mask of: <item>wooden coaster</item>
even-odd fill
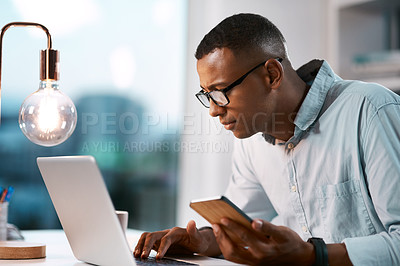
[[[24,242],[25,241],[0,241],[0,259],[33,259],[42,258],[46,257],[46,245],[44,244]]]

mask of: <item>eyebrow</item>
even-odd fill
[[[220,86],[224,88],[221,89],[223,89],[230,85],[231,84],[229,84],[222,82],[218,82],[220,83],[210,84],[212,85],[208,86],[208,89],[207,89],[200,85],[200,88],[207,91],[207,90],[210,91],[217,90],[217,88],[215,88]]]

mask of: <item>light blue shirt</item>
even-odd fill
[[[326,61],[320,62],[321,66],[305,99],[302,104],[294,122],[296,126],[293,137],[286,142],[279,143],[271,136],[257,134],[247,139],[235,141],[233,157],[233,173],[225,195],[246,212],[250,217],[271,220],[278,215],[282,224],[294,230],[305,240],[311,237],[321,237],[328,243],[345,243],[350,259],[354,265],[400,265],[400,97],[382,86],[375,84],[343,80],[336,75]]]

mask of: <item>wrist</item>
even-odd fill
[[[328,253],[327,246],[323,240],[322,238],[316,238],[312,237],[314,238],[309,238],[307,242],[312,244],[313,246],[313,252],[314,256],[312,257],[314,261],[311,265],[316,266],[327,266],[329,265],[328,260]]]
[[[308,242],[305,242],[306,246],[306,248],[303,253],[304,257],[303,256],[303,261],[304,265],[311,266],[315,264],[315,261],[316,257],[315,248],[313,244]]]

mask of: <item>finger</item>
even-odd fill
[[[160,245],[157,251],[156,258],[158,260],[163,258],[165,254],[171,246],[172,242],[171,238],[167,235],[162,238],[161,241]]]
[[[284,229],[283,227],[274,225],[272,223],[259,219],[254,219],[252,223],[252,225],[253,229],[264,234],[265,235],[270,236],[277,240],[286,240],[287,238],[287,233]]]
[[[164,235],[161,239],[159,247],[157,251],[156,259],[162,259],[165,254],[168,250],[172,244],[176,243],[184,237],[184,233],[186,233],[184,229],[175,227],[177,228],[170,229],[168,233]]]
[[[221,220],[221,224],[222,224],[228,229],[231,234],[227,234],[229,235],[234,234],[231,236],[235,238],[233,240],[238,240],[242,242],[245,246],[248,246],[258,241],[259,237],[250,230],[244,226],[232,220],[226,218],[222,218]],[[236,239],[237,236],[238,239]]]
[[[201,241],[201,235],[196,226],[196,225],[195,221],[191,220],[192,221],[189,221],[187,225],[186,230],[189,236],[190,243],[196,245],[200,243]]]
[[[213,224],[212,226],[216,240],[225,259],[232,261],[237,263],[244,264],[248,263],[249,253],[245,248],[238,246],[233,242],[222,228],[222,227],[217,224]]]
[[[195,239],[196,235],[197,237],[198,231],[196,227],[196,224],[194,220],[190,220],[187,225],[186,230],[188,232],[189,236],[194,237]]]
[[[206,233],[207,236],[203,235],[205,234],[200,233],[199,229],[197,229],[196,224],[194,221],[190,221],[187,226],[186,230],[189,237],[189,242],[192,249],[194,251],[201,254],[202,253],[206,252],[210,247],[210,242],[209,235],[210,234]]]
[[[146,232],[142,234],[134,250],[134,255],[135,257],[139,257],[142,252],[145,241],[148,234],[147,232]]]
[[[150,233],[147,235],[142,249],[141,258],[147,258],[149,255],[156,241],[162,238],[168,231],[167,229],[166,231],[162,231],[158,232]]]

